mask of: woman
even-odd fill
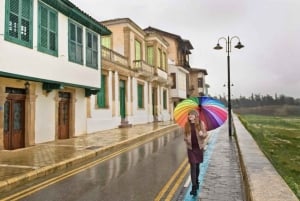
[[[208,136],[206,130],[204,123],[200,121],[198,112],[194,110],[193,110],[188,113],[188,120],[185,125],[184,134],[184,141],[186,142],[188,158],[189,159],[191,175],[192,187],[192,189],[190,193],[191,195],[195,196],[199,187],[199,183],[198,178],[200,172],[200,168],[199,166],[203,161],[203,152],[205,144],[204,143],[207,136]]]

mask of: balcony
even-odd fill
[[[107,60],[116,64],[118,64],[126,68],[129,68],[128,59],[124,56],[114,51],[103,46],[101,48],[101,53],[102,59]]]
[[[148,78],[153,76],[153,70],[154,72],[153,66],[150,65],[145,62],[146,61],[140,60],[134,60],[133,63],[133,70],[137,72],[139,77],[140,76],[146,77]]]
[[[167,84],[167,85],[169,84],[168,80],[168,76],[167,72],[166,72],[159,68],[156,68],[156,71],[154,79],[155,80],[160,83],[163,84]]]

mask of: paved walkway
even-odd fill
[[[181,198],[177,199],[179,201],[244,201],[245,199],[244,192],[244,188],[242,178],[242,173],[240,167],[238,152],[234,136],[229,138],[228,133],[228,124],[224,124],[223,126],[218,129],[210,132],[210,138],[205,153],[203,162],[200,166],[200,177],[199,175],[200,186],[196,197],[190,195],[189,193],[191,189],[191,183],[185,191],[185,195]],[[189,181],[191,179],[188,177]]]
[[[203,182],[200,189],[199,201],[244,201],[244,190],[241,171],[240,166],[238,152],[236,145],[235,138],[228,136],[228,124],[226,124],[222,127],[221,127],[218,133],[215,133],[215,143],[213,140],[211,146],[213,146],[211,156],[209,157],[208,166]]]

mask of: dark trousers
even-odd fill
[[[199,172],[200,174],[200,169],[199,165],[200,165],[199,163],[193,164],[194,163],[190,163],[191,179],[192,185],[195,186],[196,186],[198,182]]]

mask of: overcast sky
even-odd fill
[[[249,97],[252,93],[257,94],[274,96],[275,93],[300,98],[300,0],[294,0],[150,0],[108,0],[70,0],[76,5],[94,18],[100,21],[117,18],[129,18],[142,28],[150,26],[179,35],[184,39],[190,40],[194,48],[190,57],[190,63],[193,68],[207,69],[206,83],[210,85],[209,92],[211,96],[225,96],[228,88],[223,86],[227,81],[227,54],[224,48],[218,51],[213,49],[220,37],[238,36],[245,48],[241,49],[233,48],[238,41],[233,38],[232,42],[232,50],[230,54],[231,68],[232,98],[243,96]],[[225,48],[225,41],[221,40],[219,44]]]

